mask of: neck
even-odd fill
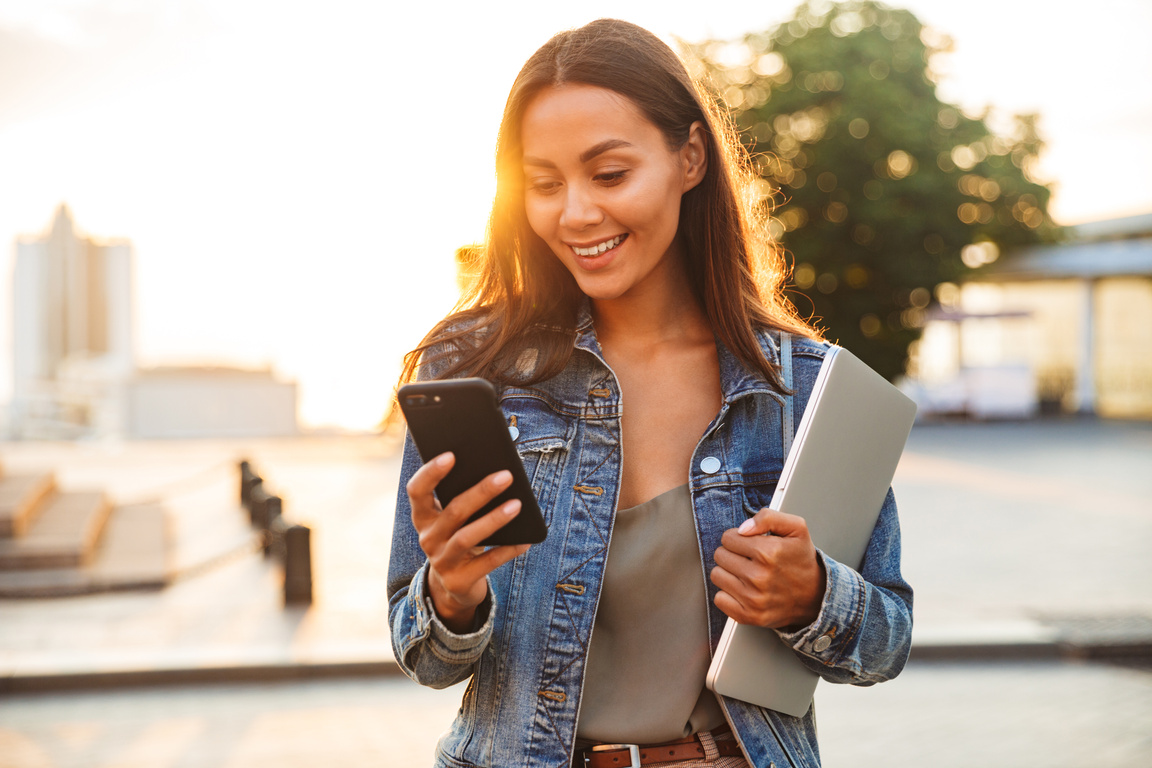
[[[690,287],[685,269],[670,270],[669,279],[646,285],[641,289],[611,300],[593,300],[592,313],[598,339],[602,346],[606,344],[614,346],[653,345],[669,342],[712,340],[713,333],[707,317]]]

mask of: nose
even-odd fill
[[[588,190],[581,185],[571,184],[567,186],[560,223],[563,228],[572,231],[579,231],[600,223],[603,219],[603,213],[596,204]]]

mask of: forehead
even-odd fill
[[[609,89],[583,84],[567,84],[547,87],[532,99],[524,112],[521,129],[524,156],[558,159],[565,155],[578,155],[591,147],[608,140],[622,140],[642,150],[654,144],[665,148],[662,133],[629,98]]]

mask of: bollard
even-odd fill
[[[268,494],[264,488],[262,479],[258,476],[253,476],[247,483],[247,495],[244,505],[249,514],[250,523],[254,525],[256,524],[257,515],[256,508]]]
[[[253,488],[261,484],[262,480],[252,469],[250,464],[247,460],[240,462],[240,500],[241,504],[247,507],[250,503],[251,499],[251,492]]]
[[[241,504],[248,510],[251,525],[263,533],[262,551],[265,558],[276,557],[284,565],[284,605],[312,604],[312,572],[309,527],[289,524],[283,519],[283,501],[281,497],[269,493],[261,478],[253,469],[249,461],[245,460],[239,463]]]
[[[247,504],[247,480],[253,474],[250,463],[246,460],[242,460],[238,463],[239,473],[239,495],[241,504]]]
[[[299,604],[312,604],[312,580],[310,550],[310,528],[300,525],[292,525],[284,531],[285,552],[284,565],[284,599],[286,605]]]
[[[265,506],[268,500],[271,496],[258,478],[258,482],[249,491],[249,500],[247,506],[251,525],[256,528],[262,530],[267,530]]]
[[[278,496],[267,496],[262,503],[257,521],[257,527],[264,532],[263,554],[265,558],[270,557],[273,553],[274,540],[281,536],[284,526],[282,516],[282,499]]]

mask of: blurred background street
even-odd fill
[[[129,497],[167,484],[175,493],[166,501],[198,549],[178,549],[177,559],[211,556],[196,528],[208,525],[243,541],[248,520],[235,501],[237,475],[229,460],[243,452],[285,496],[285,513],[310,521],[315,533],[315,602],[306,608],[283,608],[279,564],[244,550],[159,592],[0,602],[0,766],[241,766],[269,760],[290,765],[426,765],[437,736],[454,714],[463,689],[430,692],[396,675],[388,640],[384,583],[397,471],[396,447],[381,437],[113,445],[27,443],[7,444],[0,455],[8,469],[51,461],[66,485],[111,476],[114,492]],[[1152,664],[1152,562],[1144,555],[1152,533],[1152,423],[1068,418],[1009,424],[945,423],[916,426],[895,481],[904,534],[906,574],[917,591],[913,658],[902,677],[865,690],[821,685],[816,698],[826,765],[1140,766],[1152,756]]]

